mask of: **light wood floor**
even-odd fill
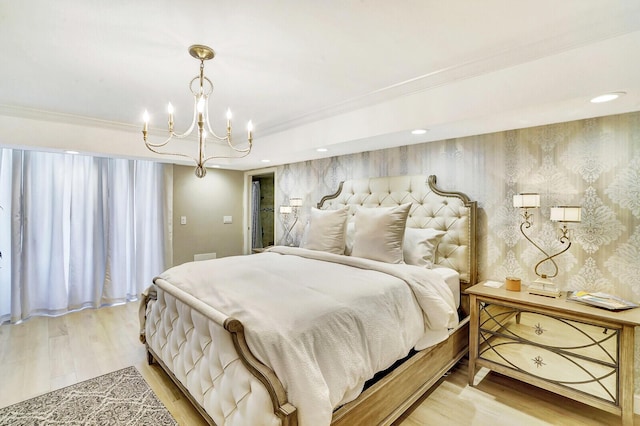
[[[96,310],[86,310],[55,318],[33,318],[20,325],[0,325],[0,408],[53,390],[132,365],[137,368],[180,424],[194,426],[205,424],[193,407],[157,365],[147,365],[144,347],[138,340],[137,302],[124,305]],[[621,424],[618,417],[491,372],[475,387],[467,386],[467,367],[464,360],[409,412],[397,421],[393,426],[456,425],[614,425]],[[635,424],[640,426],[640,418],[636,415]]]

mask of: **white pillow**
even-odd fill
[[[302,241],[301,248],[323,251],[336,254],[344,254],[345,246],[345,230],[347,218],[347,209],[343,208],[338,210],[320,210],[312,207],[308,228],[305,231],[305,236]]]
[[[435,261],[436,250],[441,238],[447,233],[445,231],[428,228],[423,229],[419,228],[406,228],[405,231],[403,245],[403,252],[404,260],[406,264],[424,267],[431,269]]]
[[[345,253],[343,254],[350,256],[352,252],[355,236],[355,223],[356,222],[352,221],[351,222],[347,222],[345,238]]]
[[[390,263],[403,263],[403,240],[406,222],[411,203],[407,203],[400,206],[384,208],[368,208],[360,207],[357,211],[354,219],[355,225],[355,235],[351,256],[360,257]]]

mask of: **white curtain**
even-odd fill
[[[151,162],[4,149],[0,153],[0,244],[3,257],[0,261],[0,321],[16,322],[35,315],[55,315],[86,307],[97,307],[134,300],[153,278],[171,264],[171,239],[172,167]]]

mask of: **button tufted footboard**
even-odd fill
[[[163,280],[156,280],[158,299],[149,301],[146,310],[146,343],[149,352],[188,395],[207,420],[219,426],[228,425],[296,425],[296,409],[286,401],[286,393],[274,373],[255,358],[247,347],[241,323],[195,300],[190,305],[172,296],[170,288],[163,288]]]

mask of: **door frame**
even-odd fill
[[[243,217],[243,254],[251,254],[252,244],[251,238],[252,234],[252,223],[251,219],[252,203],[252,199],[251,195],[252,191],[252,181],[254,176],[268,176],[273,175],[274,181],[274,241],[277,241],[277,217],[276,200],[278,199],[277,182],[277,167],[270,167],[268,168],[258,169],[247,171],[244,174],[243,208],[244,212]]]

